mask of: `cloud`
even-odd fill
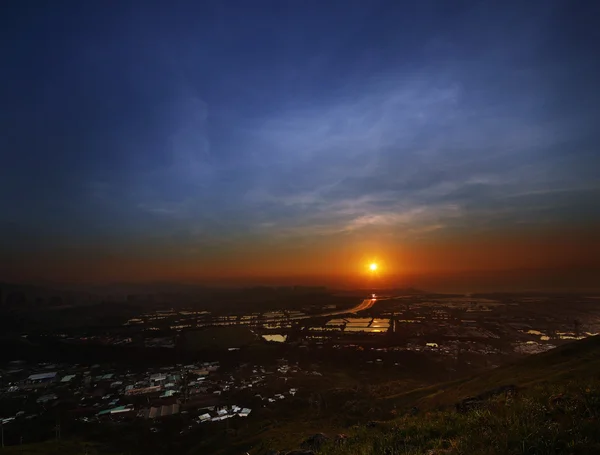
[[[496,4],[486,1],[452,6],[436,14],[439,5],[427,4],[409,21],[405,10],[388,5],[389,16],[379,18],[380,10],[365,7],[378,21],[364,21],[362,12],[339,17],[339,29],[332,35],[330,26],[315,30],[315,42],[304,43],[305,29],[279,30],[284,43],[271,48],[271,34],[255,36],[263,45],[255,49],[232,27],[222,41],[210,41],[210,28],[180,55],[176,51],[182,44],[176,40],[165,45],[173,59],[130,56],[135,62],[118,65],[124,88],[91,78],[89,83],[100,87],[84,123],[103,127],[86,133],[78,144],[93,145],[89,167],[77,169],[72,158],[57,159],[55,171],[36,176],[49,184],[43,199],[29,190],[35,206],[53,214],[69,199],[73,208],[64,217],[81,232],[123,232],[122,236],[164,238],[175,244],[230,241],[251,235],[282,239],[316,236],[358,236],[400,232],[406,238],[439,234],[451,229],[490,229],[521,224],[551,223],[587,212],[592,218],[597,212],[590,202],[596,194],[597,132],[592,128],[598,95],[592,83],[599,69],[589,53],[578,54],[577,30],[557,25],[571,7],[555,1]],[[3,182],[4,193],[27,190],[27,179],[23,178]],[[64,175],[83,175],[81,184],[72,184]],[[158,70],[157,77],[146,73],[146,64]],[[5,196],[5,205],[15,212],[15,203]],[[296,20],[276,26],[295,28]],[[25,170],[25,159],[12,158]]]
[[[454,226],[491,227],[493,223],[516,224],[534,220],[541,206],[529,207],[524,196],[560,183],[567,191],[575,182],[567,181],[555,165],[558,154],[553,151],[564,139],[564,131],[546,130],[544,121],[526,109],[511,115],[501,97],[493,103],[468,96],[469,89],[461,84],[460,76],[449,67],[443,73],[425,74],[400,80],[379,78],[340,94],[337,98],[302,106],[282,106],[267,117],[248,120],[236,129],[238,142],[228,143],[229,151],[210,144],[208,127],[209,107],[196,97],[176,103],[168,147],[169,164],[145,177],[138,186],[138,209],[177,223],[210,227],[213,237],[235,237],[237,231],[279,238],[343,235],[371,230],[401,231],[405,237],[431,235]],[[537,93],[524,94],[520,102],[525,105],[537,102]],[[523,199],[520,203],[505,204],[508,197]],[[204,229],[193,234],[198,238],[210,234]]]
[[[341,97],[337,102],[283,111],[257,125],[248,136],[247,148],[260,143],[260,162],[269,164],[269,172],[257,172],[257,178],[242,190],[242,204],[248,204],[256,216],[248,215],[250,221],[279,230],[288,233],[329,234],[362,229],[369,226],[393,227],[413,225],[417,232],[436,231],[469,211],[474,212],[486,205],[486,198],[500,197],[507,192],[521,192],[546,184],[551,180],[545,173],[549,163],[535,163],[536,155],[554,144],[557,133],[544,133],[541,124],[533,117],[522,114],[518,117],[495,116],[503,107],[490,110],[489,106],[466,101],[459,83],[449,72],[445,78],[437,76],[401,81],[379,81],[363,88],[354,95]],[[426,211],[427,216],[416,216]]]

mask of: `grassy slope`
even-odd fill
[[[484,407],[462,414],[451,411],[437,411],[413,417],[403,417],[374,429],[364,427],[354,429],[346,443],[337,447],[333,443],[321,451],[323,455],[428,454],[588,454],[600,454],[600,381],[587,383],[584,388],[576,384],[562,383],[544,386],[536,385],[511,403],[499,399],[489,400]],[[549,397],[563,395],[558,405],[553,405]]]
[[[503,385],[515,385],[521,387],[531,386],[540,382],[578,380],[591,375],[597,375],[600,370],[600,335],[564,345],[555,349],[541,354],[533,355],[513,364],[491,370],[470,378],[466,378],[390,396],[387,399],[399,406],[415,405],[424,409],[431,409],[451,405],[467,397],[472,396]]]
[[[424,389],[389,398],[401,403],[418,402],[423,410],[416,416],[403,416],[389,422],[381,423],[374,428],[356,427],[349,432],[349,439],[342,445],[331,444],[320,451],[327,455],[350,454],[359,455],[396,454],[600,454],[600,336],[565,345],[546,353],[533,356],[512,365],[490,371],[473,378]],[[461,414],[446,406],[465,398],[508,383],[523,388],[515,398],[500,396],[488,400],[478,409]]]

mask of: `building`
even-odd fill
[[[180,405],[176,403],[171,405],[165,405],[158,407],[153,407],[143,410],[141,414],[143,418],[147,419],[151,419],[163,417],[178,414],[180,409]]]
[[[32,383],[37,383],[35,384],[52,382],[56,379],[57,373],[58,372],[50,372],[46,373],[42,373],[34,374],[31,375],[26,379]]]

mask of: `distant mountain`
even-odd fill
[[[89,302],[93,296],[89,292],[77,291],[36,285],[12,283],[0,282],[0,308],[29,309],[39,306],[60,306],[70,304]]]

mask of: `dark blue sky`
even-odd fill
[[[348,241],[385,238],[387,242],[408,243],[427,237],[568,224],[591,225],[600,219],[600,57],[600,2],[571,0],[509,1],[220,1],[198,2],[161,1],[117,2],[4,2],[1,15],[0,130],[0,248],[10,258],[42,251],[86,251],[91,248],[178,259],[213,249],[212,257],[253,241],[274,252],[279,244],[317,245],[344,236]]]

